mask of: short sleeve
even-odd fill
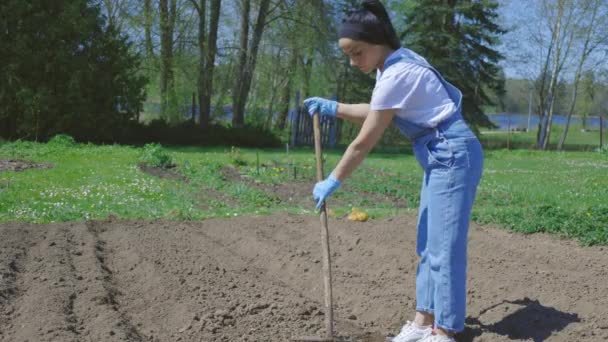
[[[370,102],[371,110],[399,109],[403,109],[407,108],[409,102],[416,90],[425,76],[425,73],[429,72],[428,69],[411,63],[399,63],[386,70],[384,74],[379,75]]]

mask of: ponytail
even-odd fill
[[[389,22],[390,24],[390,20],[388,14],[385,9],[383,5],[377,0],[363,0],[361,3],[361,7],[368,11],[372,13],[378,18],[381,20],[385,20]]]
[[[361,9],[351,12],[348,16],[343,19],[339,34],[341,38],[350,38],[355,40],[359,40],[378,45],[387,45],[391,48],[397,50],[401,45],[397,36],[387,11],[379,0],[363,0],[361,3]]]

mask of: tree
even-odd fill
[[[517,51],[517,54],[510,53],[514,64],[518,65],[519,71],[533,82],[536,94],[537,112],[539,119],[536,144],[538,148],[545,149],[549,148],[554,113],[560,106],[560,99],[558,86],[561,80],[567,79],[569,84],[575,84],[576,62],[580,60],[575,53],[579,49],[583,48],[584,35],[581,29],[588,20],[590,12],[584,8],[589,8],[590,0],[545,0],[531,3],[529,7],[516,15],[521,21],[519,28],[512,31],[517,45],[510,51]],[[521,40],[529,42],[521,45]]]
[[[467,121],[474,126],[494,127],[483,111],[481,106],[494,104],[487,92],[488,89],[501,94],[504,90],[504,81],[498,63],[504,57],[494,48],[499,42],[499,37],[507,32],[496,23],[498,16],[498,1],[452,0],[417,0],[396,5],[394,10],[406,16],[405,28],[401,36],[407,47],[419,53],[441,72],[448,81],[460,89],[463,94],[463,115]]]
[[[277,49],[276,61],[277,65],[281,65],[281,60],[284,59],[288,60],[287,65],[280,68],[280,74],[277,74],[273,81],[273,88],[267,121],[269,128],[273,115],[273,105],[276,94],[275,89],[280,89],[280,93],[278,101],[279,109],[279,114],[274,127],[279,130],[284,130],[286,126],[291,96],[291,93],[294,89],[294,79],[297,75],[298,63],[300,56],[301,47],[299,43],[305,31],[302,24],[295,20],[299,15],[304,16],[307,3],[296,1],[292,4],[288,4],[284,2],[281,7],[283,14],[283,18],[279,22],[281,29],[278,33],[276,38],[284,37],[288,38],[280,40],[283,46],[274,48]]]
[[[124,13],[126,11],[127,1],[129,0],[103,0],[103,4],[105,8],[105,14],[107,18],[108,25],[115,27],[119,31],[121,31],[123,27]]]
[[[251,5],[251,0],[241,0],[241,21],[239,37],[239,54],[237,70],[233,95],[233,119],[232,123],[234,127],[244,127],[244,113],[251,82],[255,68],[257,55],[265,25],[266,17],[269,11],[270,0],[260,0],[260,3],[251,41],[249,41],[249,21]]]
[[[575,73],[571,100],[567,116],[567,122],[557,147],[558,151],[563,148],[568,132],[570,121],[575,109],[578,93],[579,84],[583,75],[586,64],[589,58],[598,47],[606,46],[608,42],[608,34],[605,29],[608,23],[607,10],[607,3],[603,0],[584,0],[580,2],[578,20],[575,25],[576,33],[581,45],[579,61]],[[587,92],[593,101],[593,73],[586,73],[587,83]]]
[[[190,0],[198,13],[199,21],[198,38],[199,56],[198,81],[197,81],[200,110],[200,123],[201,127],[206,127],[210,121],[211,100],[213,89],[213,77],[217,47],[217,41],[221,4],[221,0],[211,0],[210,17],[209,28],[206,27],[206,10],[207,0],[200,0],[200,4],[194,0]]]
[[[173,37],[175,25],[176,14],[176,0],[160,0],[159,4],[160,14],[161,42],[160,65],[160,85],[161,107],[161,115],[166,118],[170,117],[169,109],[175,110],[175,89],[173,69]],[[176,113],[170,113],[174,115]]]
[[[594,108],[598,84],[596,84],[596,79],[595,73],[591,70],[584,73],[580,80],[582,91],[580,95],[577,100],[576,106],[576,110],[581,116],[581,120],[582,128],[585,129],[587,128],[587,118],[590,114],[594,112]]]
[[[543,68],[540,92],[539,114],[541,119],[539,123],[539,132],[537,136],[537,146],[543,150],[547,149],[549,145],[552,122],[556,99],[556,88],[565,62],[569,56],[573,38],[574,7],[568,0],[544,0],[541,5],[542,11],[545,15],[549,24],[549,30],[551,33],[551,38],[547,47],[547,52]],[[548,77],[548,86],[544,88]]]
[[[100,140],[111,141],[113,137],[126,123],[135,118],[145,97],[144,87],[147,80],[140,75],[140,58],[132,52],[132,47],[126,36],[120,34],[114,26],[105,24],[99,6],[84,0],[57,0],[52,2],[37,0],[25,2],[18,0],[0,1],[0,17],[4,18],[0,23],[0,77],[0,121],[3,125],[1,132],[6,139],[22,138],[42,140],[59,133],[66,133],[82,140]]]
[[[326,53],[328,44],[334,43],[335,33],[331,28],[331,19],[328,14],[330,7],[320,0],[308,1],[289,0],[281,3],[279,18],[274,27],[269,28],[273,43],[272,50],[281,51],[281,57],[271,69],[276,74],[279,93],[278,102],[279,109],[275,127],[280,130],[285,129],[292,95],[299,89],[301,99],[310,96],[310,80],[316,55],[320,54],[327,65],[333,65],[335,57]],[[281,60],[288,62],[281,64]],[[270,118],[273,113],[268,113]]]
[[[145,34],[145,44],[146,58],[150,59],[154,58],[154,50],[152,40],[152,35],[153,17],[152,0],[144,0],[144,9],[143,22]]]

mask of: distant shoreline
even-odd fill
[[[539,124],[540,118],[538,115],[533,115],[513,113],[504,114],[488,114],[488,119],[497,126],[498,130],[507,130],[510,128],[530,128]],[[608,120],[602,121],[600,116],[587,116],[585,117],[572,115],[569,121],[566,115],[558,114],[554,114],[552,118],[552,125],[563,126],[568,124],[572,127],[577,127],[581,126],[585,128],[599,128],[601,123],[606,128],[608,125]]]
[[[500,116],[515,115],[528,116],[528,114],[526,113],[494,113],[490,114],[485,114],[488,116]],[[598,115],[589,115],[585,117],[587,118],[591,118],[598,119],[601,117]],[[568,116],[565,114],[553,114],[553,116],[557,116],[566,117]],[[572,115],[572,118],[581,118],[584,116],[578,115]],[[538,115],[532,112],[531,116],[534,117],[538,117]]]

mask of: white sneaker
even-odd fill
[[[452,337],[447,336],[438,334],[430,334],[418,341],[421,342],[456,342],[456,340]]]
[[[407,321],[405,325],[402,328],[399,334],[392,339],[391,342],[417,342],[422,341],[425,337],[430,336],[433,330],[431,325],[427,326],[420,326],[413,322]]]

